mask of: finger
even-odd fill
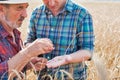
[[[47,59],[45,58],[40,57],[40,59],[39,57],[37,61],[43,63],[47,63]]]
[[[61,65],[57,62],[51,62],[53,63],[48,63],[45,65],[49,68],[55,68],[60,66]]]
[[[43,43],[48,46],[52,46],[53,47],[52,41],[49,39],[45,38],[43,39],[39,39],[39,42],[42,43]]]
[[[46,51],[50,51],[54,49],[53,44],[47,43],[43,42],[45,43],[39,43],[39,48],[42,48]]]
[[[35,68],[38,70],[42,70],[44,67],[45,69],[46,63],[43,63],[39,62],[35,64]]]

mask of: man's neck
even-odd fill
[[[55,17],[56,16],[60,13],[57,11],[52,11],[52,13]]]
[[[59,14],[59,12],[63,10],[63,7],[58,8],[60,9],[50,9],[53,15],[55,16]]]

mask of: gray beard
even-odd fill
[[[17,22],[12,22],[8,20],[5,16],[3,16],[3,20],[10,28],[14,29],[20,27],[15,23]]]
[[[10,21],[6,21],[7,25],[12,28],[14,29],[19,27],[17,24]]]

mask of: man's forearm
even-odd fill
[[[10,74],[13,78],[15,75],[14,73],[13,75],[13,70],[17,70],[15,71],[20,72],[29,61],[31,57],[27,55],[28,53],[27,49],[23,49],[25,50],[22,50],[17,54],[15,56],[8,60],[8,64],[9,76]]]
[[[91,52],[87,50],[80,50],[76,52],[75,52],[72,54],[68,55],[67,60],[68,63],[75,63],[85,61],[91,58]]]

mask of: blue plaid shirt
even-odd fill
[[[40,7],[35,9],[32,14],[30,21],[29,30],[27,39],[27,43],[29,42],[33,42],[35,39],[40,38],[48,38],[52,40],[55,47],[55,50],[48,54],[45,54],[44,57],[48,58],[46,59],[51,59],[55,57],[56,56],[64,55],[66,54],[70,54],[79,50],[83,49],[93,51],[93,47],[94,47],[93,43],[94,41],[93,26],[93,22],[91,16],[87,10],[82,7],[77,5],[70,0],[67,0],[67,1],[62,11],[61,10],[57,16],[52,15],[51,11],[44,5]],[[66,69],[64,70],[69,71],[72,69],[74,79],[79,80],[81,80],[81,78],[86,77],[86,67],[81,65],[83,64],[82,63],[79,63],[75,64],[71,64],[63,66],[61,66],[61,69]],[[69,49],[68,47],[69,45]]]

